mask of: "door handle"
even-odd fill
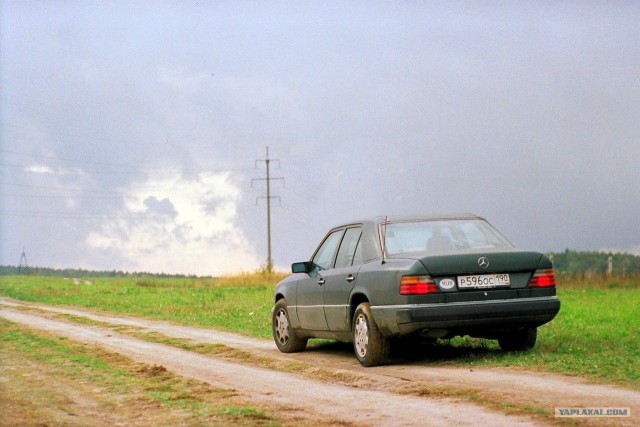
[[[318,283],[317,281],[318,285],[322,285],[325,284],[325,279],[321,277],[318,281]]]
[[[349,282],[353,282],[356,278],[351,274],[349,274],[346,279],[348,283]]]

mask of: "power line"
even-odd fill
[[[89,137],[85,135],[56,131],[40,129],[42,132],[47,133],[51,135],[56,135],[63,136],[71,138],[78,138],[86,140],[96,141],[100,141],[112,143],[125,144],[130,144],[134,141],[129,140],[103,137],[94,135]],[[9,127],[28,130],[32,128],[26,126],[18,125],[4,122],[0,122],[0,125],[5,128]],[[145,142],[146,144],[151,145],[158,145],[158,142]],[[136,143],[140,143],[137,140]]]
[[[106,162],[82,159],[78,159],[38,154],[34,154],[4,149],[0,149],[0,153],[4,153],[21,156],[55,161],[76,163],[85,165],[100,166],[106,166],[120,169],[116,171],[104,171],[100,173],[121,173],[160,172],[172,173],[185,172],[203,172],[216,173],[249,171],[252,168],[241,168],[195,169],[173,168],[151,167],[142,167],[138,164],[133,164]],[[2,164],[3,166],[14,167],[28,167],[31,165],[6,164]],[[123,169],[129,169],[132,171],[123,171]]]
[[[86,220],[97,219],[119,219],[136,220],[147,219],[155,217],[166,217],[172,215],[154,212],[134,212],[118,214],[110,214],[86,212],[41,211],[39,210],[0,210],[0,216],[26,218],[26,217],[35,218],[60,219],[82,219]],[[178,215],[184,221],[210,218],[206,212],[202,214],[196,214]]]
[[[39,189],[54,190],[87,193],[105,194],[120,195],[127,195],[123,192],[100,190],[90,190],[74,188],[64,187],[44,186],[40,185],[22,184],[14,183],[0,182],[0,185],[5,186]]]
[[[42,190],[89,194],[106,195],[101,198],[110,198],[105,196],[109,195],[112,197],[120,196],[121,197],[132,197],[136,196],[136,192],[132,191],[130,192],[102,190],[93,190],[78,188],[40,185],[15,183],[4,182],[0,182],[0,186],[15,187]],[[138,193],[162,192],[162,194],[189,194],[189,191],[170,187],[160,187],[142,186],[137,189]],[[65,197],[54,195],[46,194],[44,197]],[[19,197],[35,197],[32,195],[16,195]]]
[[[67,199],[71,196],[67,195],[39,194],[40,195],[33,194],[16,194],[0,193],[0,197],[15,198],[22,198],[45,199]],[[93,200],[116,199],[120,199],[121,195],[105,195],[101,196],[97,195],[96,196],[84,195],[73,195],[74,200]]]
[[[162,169],[158,168],[152,169],[142,169],[138,167],[122,165],[120,170],[97,170],[95,169],[87,171],[85,168],[81,169],[77,166],[62,167],[52,168],[48,171],[44,172],[39,172],[32,169],[35,167],[39,167],[43,165],[7,163],[0,163],[0,167],[5,168],[21,169],[22,172],[33,173],[46,173],[58,175],[78,175],[82,174],[93,175],[122,175],[126,174],[131,175],[138,175],[142,172],[165,173],[193,172],[197,170],[179,169]],[[205,170],[208,172],[216,173],[229,172],[233,172],[236,170]],[[82,163],[80,160],[78,163]]]
[[[124,166],[120,163],[118,164],[114,163],[85,160],[72,159],[68,158],[53,156],[38,154],[34,154],[15,151],[12,150],[0,149],[0,152],[4,153],[17,155],[34,158],[38,158],[51,160],[71,162],[96,165],[109,166],[121,167]]]
[[[103,213],[91,213],[51,211],[31,210],[0,210],[0,215],[5,216],[22,216],[54,218],[70,219],[111,218],[129,218],[133,219],[138,218],[145,218],[150,216],[154,213],[133,213],[118,215],[106,215]]]

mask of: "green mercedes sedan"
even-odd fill
[[[556,295],[554,270],[551,261],[542,253],[518,250],[484,219],[475,215],[457,215],[391,218],[382,217],[348,223],[329,230],[309,261],[292,263],[292,274],[277,285],[272,320],[273,337],[278,348],[285,353],[303,351],[309,338],[325,338],[352,342],[357,360],[365,367],[386,363],[391,343],[407,337],[406,342],[468,335],[474,337],[497,339],[502,349],[508,351],[529,350],[535,345],[538,327],[552,320],[559,312],[560,302]]]

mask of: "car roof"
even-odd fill
[[[407,215],[382,215],[366,218],[359,221],[354,221],[346,224],[351,224],[368,222],[377,224],[385,222],[402,222],[425,221],[452,220],[469,219],[479,219],[483,220],[484,218],[472,213],[455,213],[451,214],[429,214]]]
[[[418,221],[429,221],[446,220],[469,219],[483,219],[477,215],[470,213],[458,213],[458,214],[416,215],[382,216],[376,217],[377,221],[395,222]]]
[[[358,224],[369,224],[375,226],[385,222],[389,223],[402,222],[434,221],[457,220],[472,220],[477,219],[484,220],[484,218],[472,213],[454,213],[452,214],[441,214],[395,215],[382,215],[365,218],[358,220],[343,222],[334,226],[332,229],[340,228]]]

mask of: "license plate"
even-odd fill
[[[488,274],[484,275],[457,276],[458,284],[458,288],[488,288],[510,286],[510,279],[509,274]]]

